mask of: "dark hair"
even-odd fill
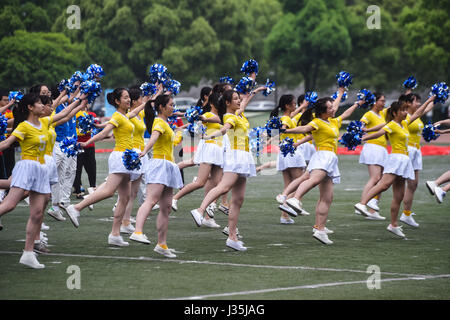
[[[394,113],[396,113],[400,110],[404,103],[405,102],[398,101],[394,101],[391,105],[389,109],[387,111],[386,117],[386,121],[387,123],[393,120],[394,118]]]
[[[279,111],[280,110],[284,112],[286,109],[286,105],[290,104],[296,98],[292,95],[291,94],[287,95],[282,95],[279,100],[278,106],[275,107],[270,114],[270,118],[279,116],[278,115]]]
[[[302,94],[298,96],[297,100],[297,104],[299,105],[304,102],[305,98],[305,94]]]
[[[163,94],[158,96],[155,100],[151,100],[147,101],[144,108],[145,112],[145,117],[144,121],[148,132],[151,134],[154,120],[157,115],[156,112],[161,112],[161,108],[164,108],[169,102],[172,97],[171,95]]]
[[[50,97],[46,95],[40,95],[39,97],[41,101],[44,105],[51,104],[53,103],[53,99]]]
[[[376,99],[377,102],[381,97],[386,96],[381,92],[375,92],[373,93]]]
[[[107,94],[107,99],[108,103],[116,108],[119,106],[116,104],[116,100],[119,100],[119,102],[123,92],[124,91],[129,91],[125,88],[117,88],[113,91]]]
[[[33,105],[37,102],[41,101],[40,96],[39,94],[33,93],[28,93],[23,96],[17,107],[13,109],[13,113],[14,121],[13,130],[22,122],[26,120],[27,119],[29,115],[30,110],[29,112],[28,106]]]
[[[131,104],[135,101],[139,100],[140,96],[141,96],[142,92],[139,86],[133,86],[128,89],[128,90],[131,101]]]
[[[407,95],[405,94],[401,94],[398,99],[398,102],[403,103],[407,102]]]
[[[212,92],[216,92],[217,93],[222,94],[226,91],[225,88],[226,85],[230,85],[226,83],[218,83],[214,85],[212,89]]]
[[[315,103],[313,107],[308,108],[302,115],[300,119],[301,124],[302,126],[306,125],[313,120],[313,112],[315,113],[315,117],[320,117],[323,113],[327,112],[327,102],[329,102],[333,101],[333,99],[329,97],[325,97],[320,99]]]
[[[44,84],[38,84],[33,86],[29,89],[30,94],[31,93],[35,93],[39,95],[40,95],[41,88],[44,86],[48,87]]]
[[[213,105],[218,111],[218,114],[222,122],[223,120],[223,116],[226,112],[226,107],[224,110],[222,106],[219,106],[219,101],[221,98],[221,94],[220,94],[216,92],[212,92],[210,96],[209,97],[209,106]]]
[[[421,96],[419,94],[415,93],[410,93],[411,95],[415,97],[416,100],[421,100]]]
[[[5,96],[9,97],[9,92],[5,90],[0,90],[0,99]]]
[[[211,94],[212,88],[207,86],[201,89],[200,96],[199,100],[197,102],[197,106],[202,106],[205,101],[204,98],[205,96],[209,96],[210,92]]]

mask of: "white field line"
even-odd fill
[[[95,259],[108,259],[119,260],[142,261],[147,261],[188,264],[211,265],[250,268],[272,269],[281,270],[300,270],[321,271],[336,272],[359,273],[367,274],[366,270],[345,269],[299,266],[262,265],[252,264],[243,264],[223,262],[202,261],[194,260],[183,260],[177,259],[142,257],[106,256],[58,253],[49,253],[40,255],[43,257],[49,256],[58,257],[90,258]],[[412,277],[421,278],[431,277],[435,275],[408,274],[404,273],[380,272],[381,275],[402,276],[412,278]],[[0,254],[14,254],[21,255],[23,252],[0,251]]]
[[[266,293],[285,291],[307,289],[315,289],[320,288],[347,285],[363,284],[367,284],[367,280],[362,280],[360,281],[336,282],[311,285],[307,285],[288,287],[274,288],[257,290],[234,292],[226,293],[222,293],[203,295],[192,296],[188,297],[174,298],[169,300],[195,300],[211,298],[226,297],[241,295],[261,294]],[[398,278],[380,279],[380,282],[409,281],[412,280],[421,280],[441,278],[450,278],[450,274],[442,275],[414,277]]]

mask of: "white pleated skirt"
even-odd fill
[[[408,149],[409,157],[411,161],[413,168],[413,170],[422,170],[422,155],[421,150],[411,146],[408,146]]]
[[[15,165],[12,174],[11,187],[15,187],[30,191],[32,191],[43,194],[47,194],[51,193],[50,183],[49,178],[48,170],[45,165],[33,160],[19,160]]]
[[[251,177],[256,176],[256,169],[254,161],[253,156],[250,152],[241,150],[228,149],[225,153],[223,172],[231,172],[236,173],[244,177]]]
[[[58,173],[56,165],[56,163],[53,157],[49,155],[45,155],[44,157],[45,161],[45,165],[47,172],[48,170],[49,181],[50,185],[53,185],[59,182]]]
[[[396,153],[392,153],[388,155],[388,159],[384,168],[383,174],[394,174],[402,177],[406,179],[414,180],[415,178],[413,166],[409,156],[402,154]]]
[[[378,165],[384,167],[386,162],[388,158],[388,153],[386,148],[372,143],[366,143],[363,147],[362,151],[360,155],[359,162],[360,164],[373,165]]]
[[[338,166],[338,158],[336,154],[331,151],[319,150],[312,156],[309,163],[307,168],[308,172],[319,169],[326,171],[328,177],[332,179],[333,184],[340,184],[340,172]]]
[[[310,161],[311,157],[316,153],[316,149],[314,145],[308,142],[300,145],[297,149],[300,149],[301,154],[302,154],[305,161]]]
[[[146,164],[145,169],[145,176],[144,174],[146,184],[162,184],[166,186],[171,188],[175,188],[179,189],[183,187],[183,183],[181,173],[179,167],[175,163],[168,160],[162,159],[153,159],[155,158],[149,160]]]
[[[299,148],[297,148],[294,154],[289,154],[285,157],[281,152],[278,153],[277,160],[277,170],[279,171],[283,171],[289,168],[302,168],[306,167],[306,162],[302,154],[302,150]]]
[[[110,155],[108,159],[108,162],[109,174],[118,173],[126,174],[130,174],[130,177],[133,173],[138,174],[139,174],[139,170],[128,170],[123,163],[122,157],[124,152],[117,151],[113,151]]]
[[[197,149],[194,156],[194,160],[193,160],[195,164],[206,163],[218,166],[223,167],[224,163],[224,151],[222,147],[214,143],[206,143],[205,140],[200,140],[199,145],[198,143]]]

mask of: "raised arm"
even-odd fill
[[[0,108],[0,114],[2,114],[10,107],[15,103],[15,99],[13,99],[7,103],[4,107]]]
[[[56,122],[55,121],[55,126],[58,126],[68,121],[80,111],[85,108],[88,102],[87,100],[82,100],[82,101],[78,106],[71,110],[69,114],[63,118]]]
[[[64,91],[63,89],[55,100],[54,100],[52,105],[54,109],[62,103],[63,98],[66,98],[67,101],[67,92],[65,88]]]
[[[342,120],[344,120],[351,116],[351,114],[365,101],[357,101],[359,102],[355,102],[351,107],[344,111],[341,115]],[[338,96],[338,98],[336,100],[340,98]]]
[[[74,101],[68,106],[62,110],[58,113],[53,116],[53,123],[55,123],[66,117],[70,114],[72,110],[80,104],[80,101],[86,98],[86,95],[82,94],[84,95],[81,95],[80,99],[77,99]]]
[[[290,115],[291,118],[295,117],[299,112],[303,112],[302,113],[306,110],[308,103],[305,99],[300,106],[293,111]]]
[[[345,92],[345,88],[343,87],[339,87],[338,91],[338,95],[336,99],[333,101],[332,106],[333,110],[333,114],[336,113],[339,107],[342,97]]]

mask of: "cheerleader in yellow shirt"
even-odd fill
[[[38,269],[46,267],[39,263],[33,251],[34,247],[34,240],[38,238],[43,216],[44,207],[51,191],[48,171],[45,165],[45,153],[49,135],[48,131],[51,124],[60,120],[69,114],[72,109],[79,104],[80,99],[73,103],[59,113],[48,117],[44,117],[45,107],[42,103],[39,95],[34,93],[30,93],[25,95],[19,103],[14,115],[14,126],[16,127],[10,136],[4,141],[0,143],[0,151],[4,150],[18,140],[21,148],[21,160],[17,162],[12,173],[11,186],[10,190],[7,196],[0,205],[0,216],[13,210],[16,206],[24,197],[27,192],[29,192],[30,205],[30,216],[26,228],[26,238],[24,251],[20,259],[20,263]]]
[[[83,147],[103,139],[112,131],[115,138],[115,147],[108,160],[109,173],[105,183],[98,187],[95,191],[82,201],[75,205],[71,205],[65,209],[73,225],[78,228],[79,224],[78,220],[80,213],[83,209],[100,201],[113,196],[117,190],[120,199],[114,212],[114,219],[111,232],[108,237],[108,244],[116,246],[129,246],[128,242],[125,242],[120,235],[120,228],[125,210],[127,204],[130,196],[130,177],[134,174],[132,170],[127,169],[123,163],[122,158],[123,154],[126,149],[132,149],[133,134],[135,129],[133,123],[129,120],[139,114],[144,105],[129,112],[130,104],[130,97],[127,89],[123,88],[118,88],[107,94],[108,103],[116,107],[116,111],[102,131],[87,141],[79,143]]]
[[[311,132],[316,145],[317,151],[312,157],[308,165],[307,169],[310,175],[308,179],[300,184],[294,196],[286,201],[287,204],[299,213],[302,211],[302,205],[299,199],[317,185],[319,185],[320,196],[316,208],[316,218],[313,237],[325,244],[330,244],[334,243],[328,237],[328,233],[332,232],[325,227],[329,210],[333,197],[333,184],[340,183],[340,174],[338,166],[337,149],[337,143],[339,135],[339,129],[342,125],[342,121],[350,116],[359,105],[356,103],[345,111],[338,117],[334,117],[345,89],[340,87],[337,99],[333,101],[331,98],[325,98],[319,99],[315,105],[304,113],[302,117],[308,118],[312,118],[312,112],[315,111],[315,117],[309,124],[292,129],[288,129],[286,133],[307,133]],[[308,140],[304,137],[303,141]]]
[[[137,213],[135,230],[129,239],[146,244],[151,244],[147,237],[143,232],[145,222],[153,207],[159,202],[160,210],[157,219],[158,242],[154,249],[154,251],[167,257],[172,258],[176,257],[172,250],[167,247],[167,236],[170,210],[172,202],[173,188],[180,189],[183,185],[180,169],[174,162],[173,150],[175,145],[179,144],[182,139],[182,131],[177,131],[176,135],[166,120],[173,114],[173,99],[170,95],[164,94],[159,96],[154,100],[148,101],[145,106],[145,121],[147,128],[151,128],[151,137],[144,149],[140,154],[140,158],[145,157],[149,150],[153,148],[153,157],[149,161],[145,169],[146,197],[144,202],[140,207]]]
[[[393,103],[388,110],[387,117],[388,122],[383,128],[376,132],[363,137],[362,140],[376,139],[386,133],[392,147],[392,152],[389,156],[384,169],[382,177],[377,184],[364,194],[360,203],[355,204],[355,208],[363,214],[369,216],[370,214],[367,206],[370,199],[381,192],[386,191],[392,184],[393,190],[393,200],[391,203],[391,222],[387,228],[387,230],[402,238],[406,237],[397,222],[398,214],[401,202],[403,200],[405,189],[405,179],[414,180],[414,172],[412,164],[408,154],[408,142],[410,135],[408,128],[408,124],[413,122],[421,116],[432,109],[435,96],[431,96],[409,119],[406,119],[407,113],[407,105],[397,101]]]

